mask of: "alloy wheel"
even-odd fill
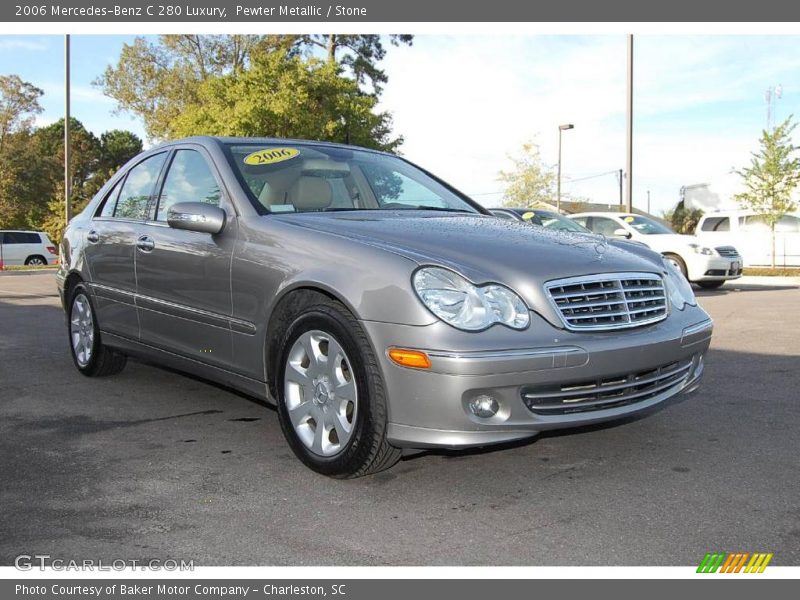
[[[332,335],[320,330],[312,330],[303,333],[294,343],[286,359],[284,381],[284,397],[289,418],[299,439],[314,454],[324,457],[334,456],[344,449],[352,436],[355,428],[358,406],[357,388],[351,362],[341,345]]]
[[[75,298],[73,302],[70,318],[70,334],[72,346],[78,364],[82,367],[86,367],[91,360],[94,347],[94,321],[92,313],[92,309],[88,299],[83,293],[79,293]]]

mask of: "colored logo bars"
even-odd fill
[[[737,573],[741,572],[746,573],[763,573],[773,556],[773,553],[748,553],[706,553],[703,559],[697,569],[696,573]]]

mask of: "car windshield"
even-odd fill
[[[448,212],[481,213],[469,201],[421,170],[398,158],[366,151],[342,147],[306,144],[233,143],[227,145],[228,159],[254,206],[262,213],[280,213],[373,210],[424,210]]]
[[[644,235],[667,234],[674,234],[675,232],[665,225],[654,220],[644,217],[636,215],[629,215],[622,218],[624,222],[635,229],[639,233]]]
[[[578,223],[562,215],[547,211],[537,211],[536,213],[544,227],[550,229],[562,231],[578,232],[585,233],[590,233],[589,230]]]

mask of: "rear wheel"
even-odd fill
[[[93,305],[86,289],[83,285],[79,283],[72,292],[69,307],[68,329],[72,358],[77,369],[86,376],[105,376],[119,373],[124,367],[127,360],[126,356],[109,348],[102,343]]]
[[[43,256],[35,255],[34,256],[30,256],[26,259],[24,264],[30,266],[42,266],[48,264],[46,260]]]
[[[401,458],[401,451],[389,445],[386,439],[387,414],[385,390],[376,358],[362,328],[345,307],[330,299],[321,297],[289,325],[281,347],[277,386],[279,419],[286,439],[297,457],[310,468],[325,475],[341,478],[359,477],[389,468]]]
[[[721,287],[725,282],[723,279],[718,281],[700,281],[696,282],[701,288],[710,289],[715,289]]]

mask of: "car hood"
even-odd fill
[[[550,230],[482,215],[443,214],[420,211],[360,211],[344,213],[311,213],[271,216],[304,228],[346,237],[405,256],[421,265],[441,265],[457,271],[475,283],[497,282],[516,290],[531,307],[540,306],[544,300],[542,282],[559,278],[608,272],[663,272],[657,256],[645,248],[607,242],[598,235]]]
[[[676,234],[652,234],[650,235],[640,235],[637,239],[646,244],[651,248],[660,252],[675,251],[678,249],[686,248],[691,244],[699,244],[701,243],[697,237],[692,235]]]

